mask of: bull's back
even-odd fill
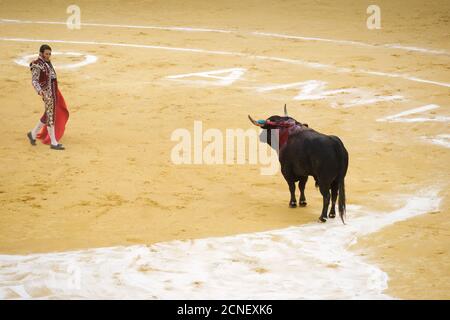
[[[291,166],[295,174],[299,176],[309,175],[317,177],[322,176],[327,179],[334,179],[338,174],[341,168],[343,161],[341,154],[345,148],[339,138],[335,136],[329,136],[313,130],[308,130],[290,137],[284,153],[284,160],[288,166]]]

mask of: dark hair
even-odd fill
[[[50,46],[46,44],[42,44],[44,45],[41,45],[39,51],[42,53],[44,53],[45,50],[50,50],[50,51],[52,50]]]

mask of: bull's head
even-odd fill
[[[256,126],[258,126],[268,131],[261,132],[260,137],[260,142],[267,142],[272,148],[272,134],[271,130],[278,129],[279,131],[279,142],[278,146],[281,148],[287,140],[288,134],[287,130],[291,127],[302,124],[297,121],[293,118],[288,116],[287,110],[286,103],[284,109],[284,116],[273,115],[265,120],[259,120],[255,121],[249,114],[248,116],[249,120]]]

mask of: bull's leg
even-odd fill
[[[294,208],[297,207],[296,199],[295,194],[295,181],[293,180],[289,180],[288,183],[291,196],[290,200],[289,205],[290,208]]]
[[[319,221],[322,222],[326,222],[327,218],[327,214],[330,200],[330,188],[328,185],[324,186],[325,185],[320,185],[320,191],[323,197],[323,207],[321,215],[319,218]]]
[[[304,192],[306,183],[307,183],[308,177],[309,176],[302,176],[304,177],[300,177],[299,183],[300,195],[299,203],[300,207],[305,207],[307,204]]]
[[[336,214],[335,210],[335,206],[338,194],[339,181],[336,179],[331,185],[331,208],[329,214],[329,218],[335,218]]]

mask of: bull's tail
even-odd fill
[[[344,177],[340,177],[339,183],[338,194],[338,208],[340,217],[343,223],[345,224],[344,218],[346,213],[346,208],[345,189]]]
[[[345,182],[344,182],[348,167],[348,153],[343,144],[341,140],[337,137],[333,136],[338,143],[338,154],[340,161],[340,166],[338,180],[338,207],[340,218],[345,225],[346,206],[345,187]]]

